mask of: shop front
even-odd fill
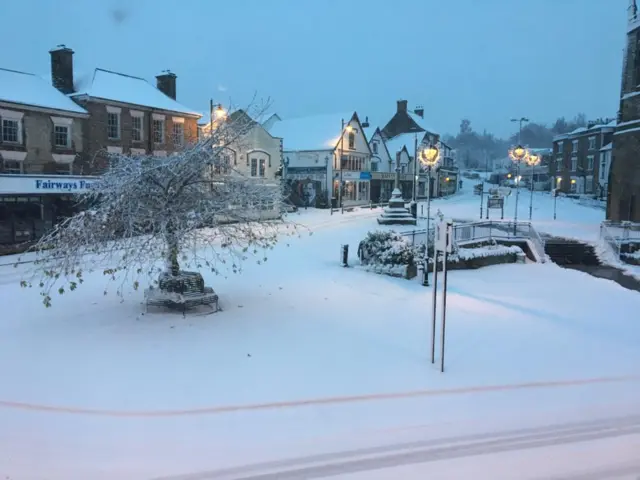
[[[441,197],[451,195],[456,193],[458,189],[458,171],[453,171],[442,169],[438,173],[438,189],[437,196]]]
[[[369,204],[370,202],[371,181],[372,175],[370,172],[346,171],[341,172],[339,171],[334,173],[334,197],[339,199],[339,190],[340,178],[342,178],[342,198],[343,206],[353,206]]]
[[[37,175],[17,175],[5,174],[0,176],[0,245],[12,245],[32,242],[40,238],[58,222],[74,214],[81,208],[78,202],[77,194],[86,192],[97,177],[58,175],[41,176]]]
[[[371,199],[373,203],[385,203],[389,201],[395,182],[395,173],[379,172],[372,172],[371,187]]]

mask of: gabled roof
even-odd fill
[[[286,151],[317,151],[334,150],[337,146],[341,133],[342,120],[347,123],[357,116],[354,112],[339,113],[319,115],[287,119],[275,122],[268,132],[273,136],[283,138],[283,149]]]
[[[405,149],[410,157],[413,157],[415,148],[415,133],[404,133],[386,141],[385,143],[391,158],[394,159],[397,153]],[[418,134],[419,140],[420,138],[420,134]]]
[[[0,101],[5,102],[54,110],[61,111],[71,112],[75,114],[87,114],[87,111],[81,107],[41,77],[28,73],[4,69],[0,68]]]
[[[387,153],[388,157],[392,160],[394,159],[391,155],[383,136],[381,131],[379,127],[376,127],[374,131],[368,140],[369,145],[370,144],[372,139],[376,136],[376,134],[380,137],[382,145]],[[373,156],[373,151],[372,154]]]
[[[144,79],[103,69],[96,68],[91,79],[85,87],[69,96],[74,97],[83,95],[95,98],[119,102],[200,117],[201,113],[184,106],[166,95]]]

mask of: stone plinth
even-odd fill
[[[404,201],[400,189],[394,189],[388,206],[384,208],[383,213],[378,217],[377,222],[383,225],[416,225],[416,220],[405,207]]]

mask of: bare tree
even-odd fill
[[[23,286],[38,286],[46,306],[51,306],[51,292],[56,289],[60,294],[77,288],[84,280],[83,273],[99,268],[112,280],[121,280],[117,290],[121,296],[123,285],[130,283],[138,289],[140,276],[158,274],[171,277],[181,276],[181,266],[207,268],[217,274],[223,264],[234,272],[240,271],[240,264],[251,255],[259,255],[259,263],[266,260],[265,251],[273,247],[281,234],[293,231],[294,227],[283,223],[279,214],[282,197],[281,187],[277,181],[247,177],[226,162],[228,157],[222,154],[231,143],[237,144],[253,126],[247,115],[229,116],[214,120],[205,138],[179,152],[165,157],[110,155],[108,169],[81,199],[88,206],[85,210],[63,221],[39,241],[35,248],[37,253],[36,268],[30,279],[22,282]]]

